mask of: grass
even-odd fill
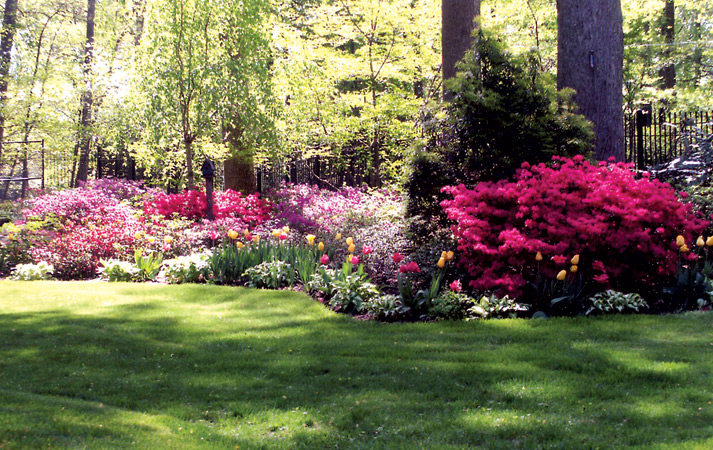
[[[695,313],[673,316],[628,316],[582,319],[512,320],[457,323],[393,324],[362,322],[334,314],[302,294],[209,286],[173,286],[86,282],[0,282],[0,447],[179,448],[570,448],[625,447],[662,448],[713,448],[713,313]]]

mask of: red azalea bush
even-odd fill
[[[580,271],[618,289],[631,292],[674,274],[679,256],[676,235],[683,234],[689,242],[703,230],[708,223],[692,214],[691,206],[678,201],[676,194],[670,186],[647,176],[637,179],[630,164],[604,162],[594,165],[579,156],[572,159],[555,157],[553,166],[523,164],[513,181],[483,182],[471,190],[462,185],[443,188],[454,198],[441,203],[450,219],[456,221],[453,231],[458,240],[461,262],[471,276],[470,286],[477,290],[494,290],[513,296],[520,296],[528,282],[534,282],[538,273],[550,278],[566,266],[573,254],[581,254]],[[541,262],[536,261],[537,251],[545,256]]]
[[[247,228],[254,228],[268,219],[272,208],[270,202],[259,198],[259,194],[252,194],[244,196],[239,192],[229,190],[214,193],[214,215],[216,219],[230,218],[241,219]],[[206,193],[202,190],[190,190],[175,194],[156,194],[153,199],[144,203],[144,214],[149,215],[162,215],[167,218],[176,215],[193,220],[199,220],[205,217],[206,203]]]

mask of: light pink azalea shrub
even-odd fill
[[[675,274],[679,255],[676,236],[682,233],[690,243],[708,224],[693,214],[690,205],[682,203],[669,185],[645,176],[637,178],[630,165],[610,162],[590,163],[580,156],[572,159],[555,157],[552,166],[523,164],[513,181],[483,182],[471,190],[462,185],[443,188],[454,198],[441,203],[450,219],[457,223],[452,229],[457,238],[462,265],[470,275],[469,286],[476,290],[495,290],[518,298],[528,283],[535,281],[538,273],[553,278],[561,269],[569,269],[570,257],[580,253],[579,274],[627,292],[638,291],[642,285],[653,285]],[[541,262],[536,261],[537,251],[544,255]]]

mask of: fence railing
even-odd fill
[[[713,111],[685,112],[673,112],[662,109],[655,110],[650,107],[643,107],[635,112],[625,116],[625,145],[627,160],[634,163],[637,169],[645,169],[668,161],[684,153],[685,147],[680,131],[684,123],[694,125],[709,134],[713,131]]]

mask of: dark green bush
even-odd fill
[[[411,228],[412,232],[422,236],[443,224],[444,216],[438,204],[446,197],[439,192],[443,186],[463,183],[471,186],[481,181],[492,181],[510,178],[525,160],[532,164],[550,161],[553,155],[568,156],[588,153],[592,140],[591,124],[582,116],[577,114],[569,92],[557,92],[551,76],[539,72],[532,55],[512,56],[495,37],[481,28],[472,49],[459,64],[459,71],[456,77],[446,81],[446,86],[454,98],[445,106],[445,119],[440,121],[432,119],[439,115],[436,111],[429,115],[432,125],[427,147],[414,158],[411,175],[406,184],[409,200],[407,212],[409,217],[420,217]]]

